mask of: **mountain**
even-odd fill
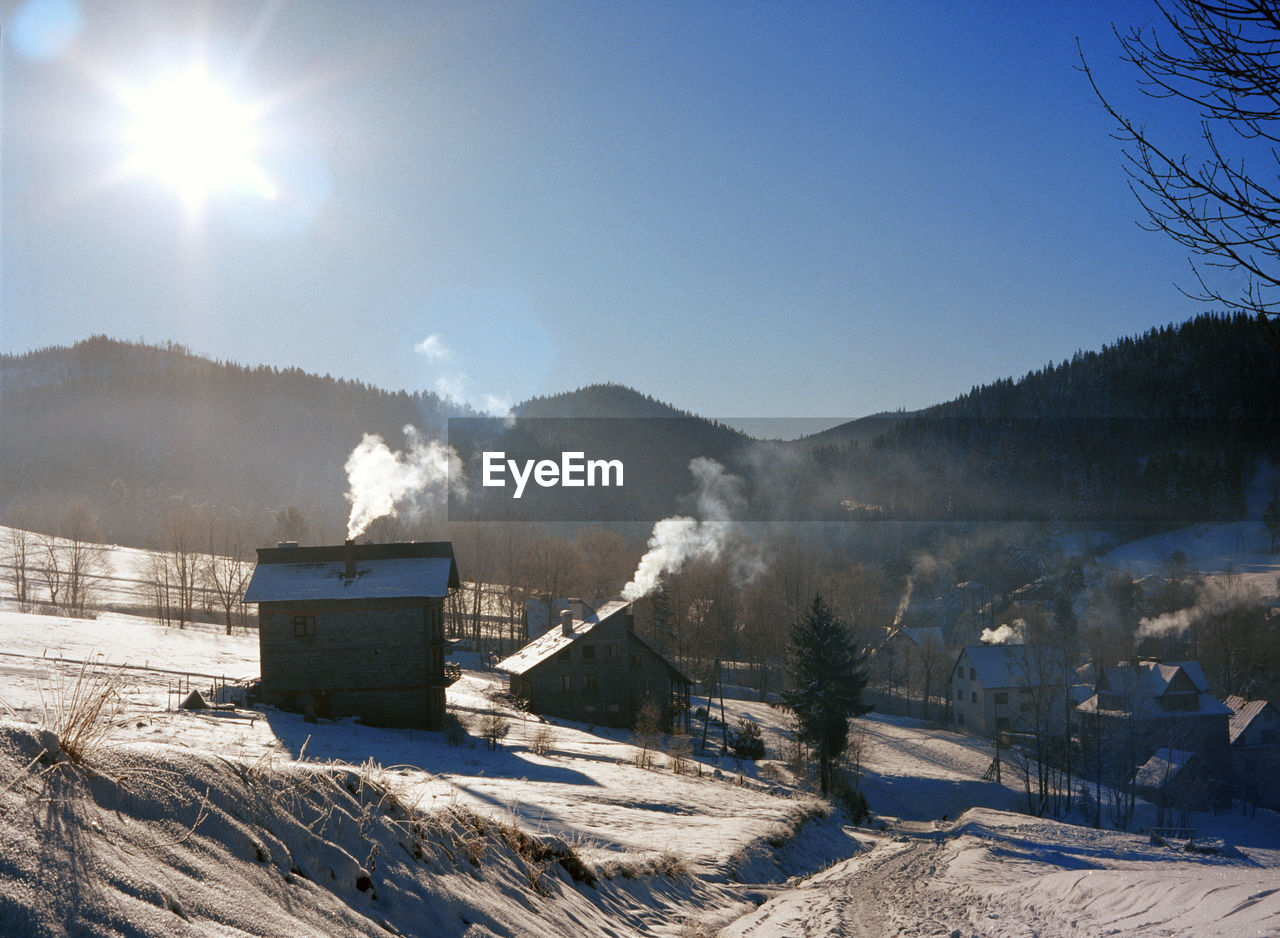
[[[72,346],[0,357],[0,520],[51,531],[68,505],[81,502],[99,516],[103,537],[142,546],[160,543],[167,513],[178,503],[246,519],[265,538],[279,515],[308,524],[311,542],[340,540],[345,529],[348,456],[367,433],[380,435],[394,451],[406,447],[405,426],[442,438],[454,418],[459,450],[474,471],[481,447],[534,457],[572,447],[594,458],[623,460],[627,467],[628,508],[617,492],[558,491],[544,505],[545,517],[570,521],[623,520],[692,511],[690,460],[710,456],[743,480],[747,517],[772,520],[1051,521],[1066,523],[1157,525],[1241,517],[1245,484],[1260,461],[1280,462],[1280,360],[1248,317],[1207,315],[1083,353],[1016,379],[1004,379],[920,412],[875,415],[792,442],[763,442],[620,385],[601,384],[525,401],[513,410],[522,421],[516,430],[430,393],[393,392],[295,369],[253,368],[203,358],[178,345],[148,346],[98,336]],[[475,484],[475,511],[507,496]]]

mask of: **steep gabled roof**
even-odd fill
[[[496,669],[513,675],[522,675],[590,633],[596,626],[617,614],[624,612],[630,604],[620,599],[603,604],[598,610],[591,612],[581,619],[574,620],[571,635],[565,635],[561,627],[553,624],[548,630],[496,665]]]
[[[1227,697],[1224,703],[1232,712],[1229,722],[1229,740],[1232,745],[1236,744],[1238,740],[1246,731],[1251,723],[1268,708],[1274,709],[1269,701],[1260,699],[1249,700],[1237,695],[1232,695]]]
[[[584,618],[573,620],[572,635],[565,635],[561,626],[554,624],[542,635],[532,640],[516,652],[496,665],[496,669],[512,675],[522,675],[588,635],[599,625],[616,615],[624,613],[629,609],[631,604],[622,600],[610,600],[594,612],[588,612]],[[667,667],[684,681],[693,683],[693,679],[669,661],[645,639],[632,630],[629,634],[664,661]]]
[[[1098,676],[1097,686],[1100,692],[1109,696],[1117,696],[1130,706],[1134,715],[1175,717],[1184,716],[1229,715],[1231,711],[1209,694],[1209,684],[1199,663],[1194,661],[1161,663],[1152,661],[1142,661],[1135,663],[1103,667]],[[1171,696],[1195,696],[1195,708],[1162,711],[1155,703],[1167,694]],[[1124,712],[1125,708],[1099,707],[1098,694],[1094,694],[1076,708],[1082,712]]]
[[[1134,777],[1134,784],[1140,788],[1158,789],[1171,782],[1185,769],[1193,763],[1202,761],[1194,752],[1169,748],[1159,748],[1137,771]]]
[[[460,583],[450,542],[410,542],[393,544],[371,544],[312,547],[259,548],[257,565],[245,592],[244,601],[250,603],[421,598],[442,598]],[[348,560],[353,575],[348,576]]]

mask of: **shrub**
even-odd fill
[[[539,723],[529,739],[529,746],[531,751],[538,755],[547,755],[551,750],[555,741],[555,733],[551,726],[545,723]]]
[[[759,725],[743,717],[738,722],[730,737],[729,748],[735,757],[752,761],[763,758],[767,752]]]
[[[61,680],[51,688],[48,699],[41,691],[44,726],[56,735],[61,753],[76,763],[84,762],[118,723],[122,704],[119,691],[121,669],[102,670],[92,669],[86,661],[81,666],[75,678],[68,682]]]

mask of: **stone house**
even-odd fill
[[[303,547],[288,543],[258,550],[257,565],[245,593],[245,602],[258,603],[261,676],[260,698],[267,703],[321,717],[358,716],[370,724],[439,729],[445,712],[446,668],[444,658],[443,601],[460,583],[450,542],[359,544],[349,541],[339,546]]]
[[[631,604],[620,600],[610,601],[593,610],[584,601],[574,598],[560,614],[559,623],[498,664],[497,669],[508,674],[510,694],[524,701],[531,712],[612,727],[631,727],[646,699],[652,698],[661,708],[663,726],[688,725],[692,679],[636,633]]]

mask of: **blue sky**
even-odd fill
[[[1123,107],[1143,108],[1110,30],[1151,19],[1149,4],[633,2],[208,2],[28,0],[5,9],[0,174],[0,351],[17,352],[97,335],[185,344],[200,353],[244,363],[294,366],[396,389],[442,389],[481,406],[613,380],[707,416],[840,417],[924,406],[1201,310],[1174,287],[1191,279],[1185,253],[1162,236],[1141,231],[1110,123],[1077,68],[1077,35],[1100,81]],[[252,112],[252,158],[262,185],[223,184],[192,199],[165,177],[130,164],[137,96],[202,61],[212,84]]]

